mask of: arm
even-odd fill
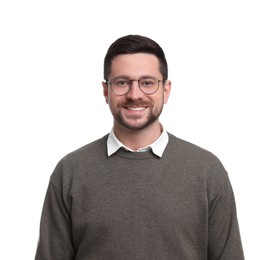
[[[71,218],[69,213],[65,205],[61,191],[50,181],[47,191],[44,204],[41,218],[40,229],[40,236],[38,244],[37,249],[35,260],[54,260],[58,259],[73,260],[75,255],[73,246],[72,242],[71,229]]]
[[[239,229],[236,210],[235,200],[232,188],[230,182],[228,178],[226,178],[223,183],[222,187],[210,202],[209,209],[209,231],[208,254],[208,260],[244,260],[244,256],[242,246]]]

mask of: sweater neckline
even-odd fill
[[[121,148],[113,155],[120,157],[133,160],[153,159],[160,159],[160,157],[159,157],[152,152],[152,150],[149,150],[141,152],[133,152],[123,149],[125,148]]]

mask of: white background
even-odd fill
[[[112,118],[102,95],[103,58],[109,45],[118,37],[128,34],[140,34],[151,37],[163,47],[169,64],[169,77],[172,81],[172,91],[169,102],[165,107],[161,121],[169,132],[205,148],[217,155],[228,170],[236,197],[239,220],[246,260],[270,260],[279,259],[278,242],[279,227],[278,150],[279,145],[278,134],[279,41],[279,9],[276,1],[265,0],[205,1],[130,1],[126,0],[78,1],[21,1],[5,0],[0,2],[0,82],[1,144],[0,215],[1,259],[33,259],[38,238],[41,210],[50,174],[58,161],[67,153],[108,133],[112,125]]]

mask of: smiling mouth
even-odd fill
[[[143,106],[139,107],[124,107],[128,110],[135,111],[142,111],[146,109],[148,107],[144,107]]]

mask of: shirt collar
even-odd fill
[[[132,152],[142,152],[150,150],[152,150],[153,153],[159,157],[162,157],[164,151],[168,143],[169,138],[167,132],[163,129],[162,133],[158,139],[154,142],[148,146],[141,148],[137,150],[133,150],[127,147],[117,139],[113,130],[114,129],[112,129],[108,137],[107,142],[107,152],[108,156],[110,156],[116,152],[119,149],[123,147],[125,149]]]

